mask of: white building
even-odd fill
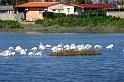
[[[75,14],[74,10],[74,6],[65,6],[64,8],[64,12],[66,15],[69,14]]]
[[[48,9],[49,12],[60,13],[65,13],[64,10],[64,8],[68,5],[66,5],[62,3],[61,4],[57,4],[52,6],[49,6]]]
[[[64,7],[68,6],[63,3],[59,2],[29,2],[24,4],[18,5],[16,6],[16,10],[19,12],[25,12],[26,8],[27,10],[25,14],[26,14],[26,17],[25,17],[27,21],[34,21],[38,19],[43,19],[43,12],[45,11],[57,13],[64,13]]]

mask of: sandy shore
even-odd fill
[[[44,34],[41,32],[26,32],[26,34]]]

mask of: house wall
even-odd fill
[[[15,14],[2,13],[0,13],[0,19],[3,20],[16,20]]]
[[[117,17],[124,18],[124,11],[122,12],[107,12],[106,15],[109,16],[113,16]]]
[[[84,13],[84,9],[79,7],[70,6],[66,6],[65,8],[64,6],[64,13],[67,14],[78,14],[76,15],[81,14],[82,14],[83,11]]]
[[[58,4],[56,5],[55,5],[48,7],[48,11],[51,12],[60,13],[64,13],[64,7],[68,6],[63,4]]]
[[[64,12],[66,15],[69,14],[74,14],[75,13],[74,10],[74,6],[67,6],[65,7],[64,8]]]
[[[43,19],[42,11],[28,11],[26,14],[26,21],[34,21],[38,19]]]
[[[48,9],[46,10],[50,12],[60,13],[64,13],[64,7],[67,5],[61,4],[56,4],[58,5],[54,5],[47,8],[43,7],[45,8],[28,8],[28,10],[26,14],[26,21],[34,21],[38,19],[43,19],[43,15],[44,9]],[[56,11],[53,11],[54,10]]]

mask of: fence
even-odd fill
[[[4,13],[0,13],[0,19],[3,20],[16,20],[15,14]]]
[[[116,11],[112,12],[107,12],[106,15],[109,16],[113,16],[117,17],[124,18],[124,10],[123,12],[119,12]]]

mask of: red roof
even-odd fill
[[[112,7],[106,4],[72,4],[70,5],[75,6],[83,8],[110,8]]]
[[[17,7],[27,7],[25,8],[32,7],[48,7],[54,5],[62,3],[60,2],[30,2],[23,4],[15,6]]]

